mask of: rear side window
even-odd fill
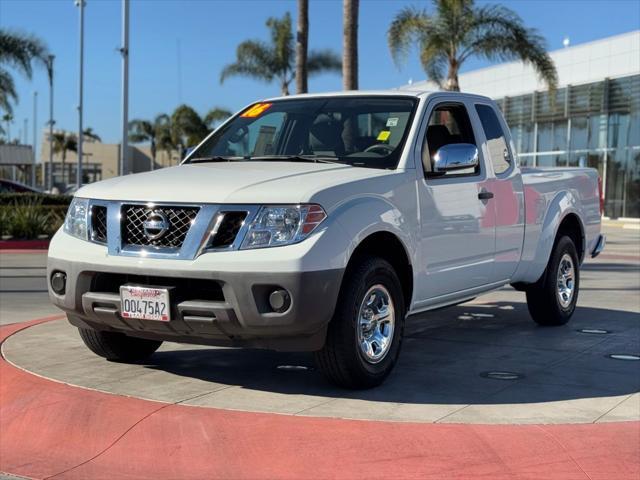
[[[505,135],[494,109],[486,105],[476,105],[476,110],[479,116],[485,135],[487,142],[487,146],[495,174],[497,175],[506,172],[510,166],[510,156]]]

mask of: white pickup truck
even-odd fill
[[[331,382],[350,388],[368,388],[382,383],[398,359],[406,317],[461,302],[509,284],[525,292],[530,314],[539,325],[564,325],[574,313],[579,289],[579,267],[586,256],[596,256],[605,246],[601,233],[602,191],[597,171],[586,168],[519,168],[506,123],[492,99],[460,93],[386,91],[307,95],[266,100],[248,106],[211,133],[179,166],[106,180],[78,190],[63,226],[51,242],[47,264],[51,301],[64,310],[86,344],[97,355],[121,361],[142,361],[165,341],[314,352],[319,367]]]

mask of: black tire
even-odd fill
[[[153,354],[161,345],[163,341],[158,341],[146,339],[131,337],[119,332],[98,331],[90,329],[79,328],[79,332],[82,339],[86,346],[94,353],[109,360],[125,362],[134,362],[144,360]]]
[[[577,250],[571,238],[567,236],[561,236],[556,242],[548,264],[541,278],[536,283],[529,286],[526,290],[527,305],[531,316],[536,323],[543,326],[558,326],[566,324],[574,313],[578,297],[580,281],[579,262]],[[572,258],[574,275],[573,286],[573,294],[568,305],[562,305],[557,292],[558,273],[562,259],[566,255]]]
[[[381,384],[393,369],[399,355],[403,334],[406,309],[400,281],[392,266],[385,260],[375,257],[365,257],[346,272],[341,288],[334,315],[329,325],[326,341],[323,349],[315,353],[316,364],[330,382],[341,387],[353,389],[364,389],[374,387]],[[385,355],[375,363],[368,361],[357,342],[358,317],[361,305],[369,289],[380,284],[387,290],[395,311],[393,332]]]

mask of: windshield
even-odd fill
[[[418,99],[405,96],[337,96],[272,101],[254,104],[235,117],[217,131],[190,155],[186,163],[206,161],[267,161],[272,160],[337,162],[357,166],[376,168],[396,168],[415,108]]]

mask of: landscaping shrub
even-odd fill
[[[0,235],[10,237],[14,239],[36,239],[43,236],[51,237],[63,223],[64,219],[71,197],[58,195],[30,194],[0,194]]]

